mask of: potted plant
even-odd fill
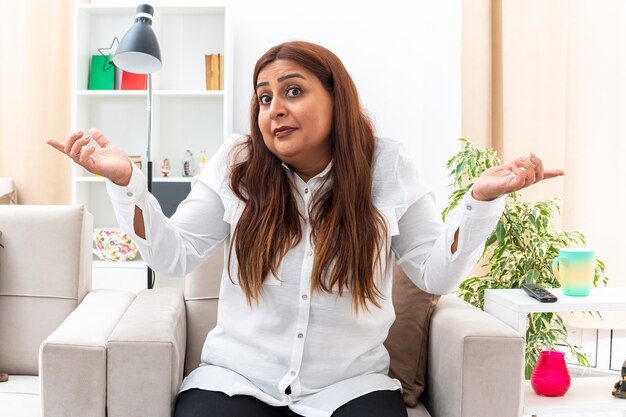
[[[558,230],[553,226],[553,215],[560,212],[558,199],[554,198],[534,203],[523,201],[519,193],[510,193],[507,197],[506,207],[494,231],[487,240],[484,251],[479,261],[482,271],[477,275],[471,276],[463,281],[458,288],[458,295],[466,301],[482,309],[484,308],[484,289],[519,288],[523,282],[534,283],[547,288],[554,288],[560,286],[551,269],[552,260],[558,255],[559,248],[585,245],[585,238],[581,233]],[[567,328],[557,313],[533,313],[529,314],[526,338],[526,355],[525,368],[526,378],[529,378],[541,350],[554,350],[557,345],[564,345],[582,366],[589,366],[589,360],[583,351],[568,340]],[[469,140],[461,137],[462,149],[447,162],[454,189],[449,199],[449,206],[443,210],[443,219],[458,203],[484,170],[500,164],[498,157],[493,149],[476,149]],[[598,258],[595,271],[594,286],[601,282],[606,285],[608,281],[604,263]]]

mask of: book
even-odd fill
[[[205,56],[205,68],[206,86],[206,90],[224,90],[224,54],[209,54]]]
[[[224,90],[224,55],[220,53],[219,58],[219,90]]]
[[[92,55],[89,75],[88,88],[90,90],[113,90],[115,85],[115,66],[111,63],[109,55]]]
[[[206,90],[212,90],[212,80],[211,82],[212,76],[211,59],[211,55],[209,54],[205,56],[205,74]]]
[[[212,54],[211,58],[212,78],[211,77],[212,85],[212,90],[219,90],[219,54]]]
[[[122,71],[121,90],[145,90],[147,85],[147,74],[137,74],[125,71]]]

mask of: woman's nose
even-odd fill
[[[283,100],[279,98],[273,98],[270,107],[270,117],[273,119],[279,118],[285,116],[287,112],[284,103],[285,105],[284,100]]]

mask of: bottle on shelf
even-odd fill
[[[190,150],[186,150],[185,155],[183,159],[183,174],[182,172],[183,177],[188,177],[193,176],[193,156]]]
[[[199,166],[200,170],[200,174],[203,170],[205,166],[207,161],[206,152],[205,150],[201,150],[200,153],[199,162],[200,162]]]

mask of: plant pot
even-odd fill
[[[536,394],[544,396],[563,396],[568,390],[571,384],[571,378],[566,365],[563,352],[551,350],[545,350],[540,352],[539,358],[530,377],[531,385]]]

